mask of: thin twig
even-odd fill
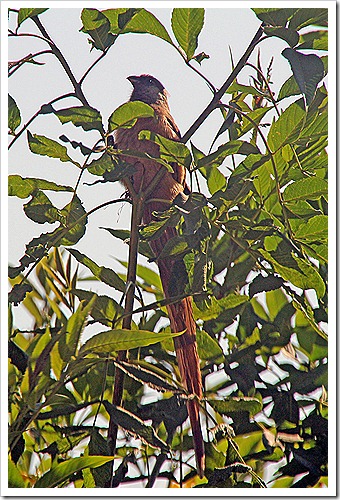
[[[240,59],[236,66],[227,79],[208,105],[203,111],[186,133],[184,135],[181,141],[185,143],[188,141],[201,125],[210,114],[218,105],[220,100],[226,91],[235,79],[241,70],[244,66],[254,49],[261,39],[263,32],[263,26],[262,23],[243,55]]]
[[[60,100],[70,97],[76,97],[74,93],[72,92],[73,93],[68,93],[53,99],[47,103],[42,105],[39,110],[35,113],[15,136],[8,146],[9,150],[16,141],[28,127],[34,120],[36,118],[37,118],[42,111],[44,107],[51,105]]]
[[[72,84],[76,95],[83,105],[90,106],[82,90],[81,85],[76,79],[72,72],[70,67],[65,58],[60,50],[53,41],[42,24],[40,20],[37,16],[33,16],[32,19],[44,37],[48,42],[54,54],[62,65]]]

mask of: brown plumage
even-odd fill
[[[140,118],[132,128],[126,129],[120,129],[116,132],[115,141],[118,149],[123,150],[127,149],[144,152],[156,157],[159,156],[159,148],[154,142],[138,139],[138,135],[141,130],[148,130],[173,140],[180,140],[180,132],[170,113],[167,97],[167,93],[163,85],[155,78],[149,75],[127,77],[134,87],[130,100],[134,101],[138,100],[149,104],[154,110],[154,118]],[[179,368],[183,385],[190,394],[195,394],[198,398],[202,398],[202,384],[196,340],[196,327],[192,310],[192,299],[189,297],[167,307],[172,332],[186,331],[183,335],[176,337],[174,341]],[[153,192],[149,195],[149,199],[158,199],[145,204],[143,215],[143,222],[148,225],[153,219],[153,212],[166,210],[178,194],[189,191],[185,181],[185,168],[177,164],[172,164],[174,172],[166,171]],[[164,292],[166,299],[177,294],[172,290],[176,289],[176,280],[180,280],[181,275],[186,272],[184,261],[167,259],[158,259],[158,265]],[[196,457],[197,471],[201,478],[204,474],[204,446],[199,417],[199,405],[195,399],[190,399],[187,404],[193,435],[195,453]],[[135,172],[131,180],[136,193],[148,186],[161,167],[157,162],[146,159],[136,161],[136,157],[124,158],[135,166]],[[167,242],[176,235],[176,229],[170,227],[165,230],[159,238],[150,242],[151,248],[157,258]],[[159,200],[165,200],[164,204]]]

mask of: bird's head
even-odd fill
[[[163,102],[167,100],[167,92],[165,88],[158,79],[148,74],[144,74],[139,76],[130,76],[127,78],[133,86],[133,91],[130,100],[133,101],[137,100],[142,101],[148,104],[155,104],[159,102]]]

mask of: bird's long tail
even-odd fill
[[[193,316],[192,301],[192,297],[187,297],[177,302],[167,306],[170,322],[171,330],[175,332],[186,331],[183,334],[175,338],[174,341],[177,359],[182,382],[189,394],[195,394],[200,400],[202,397],[202,382],[200,370],[196,339],[196,325]],[[165,296],[167,298],[178,295],[178,283],[182,280],[186,273],[185,266],[183,260],[173,260],[167,259],[158,259],[158,266]],[[199,477],[204,477],[204,446],[200,422],[199,411],[199,404],[197,399],[188,399],[187,405],[193,436],[197,470]],[[150,242],[151,248],[157,258],[167,242],[177,234],[175,228],[168,227],[159,238]],[[150,204],[144,213],[143,218],[145,223],[151,222],[152,216],[152,208]]]

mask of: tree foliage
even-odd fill
[[[111,137],[117,127],[132,127],[138,118],[152,115],[152,107],[135,101],[118,107],[104,124],[101,112],[91,107],[63,55],[43,28],[44,9],[23,9],[9,13],[17,22],[9,37],[16,39],[33,21],[68,76],[76,106],[58,109],[64,96],[57,96],[24,125],[15,97],[8,96],[8,127],[12,145],[25,131],[31,155],[44,155],[46,163],[56,158],[79,171],[78,182],[72,187],[37,178],[9,175],[9,195],[22,198],[25,215],[37,224],[57,224],[55,229],[30,240],[18,265],[9,267],[11,290],[9,296],[9,487],[116,487],[126,482],[152,487],[160,477],[171,487],[236,488],[277,487],[321,487],[327,485],[327,275],[327,89],[324,81],[327,71],[327,47],[327,9],[252,9],[262,25],[242,67],[253,50],[267,37],[279,37],[286,45],[281,57],[288,60],[293,74],[282,86],[276,97],[271,90],[272,69],[250,64],[251,84],[236,74],[221,97],[210,80],[213,108],[221,111],[221,127],[212,133],[211,148],[207,154],[185,134],[186,144],[153,137],[160,147],[159,164],[171,170],[173,160],[187,167],[190,179],[197,178],[203,190],[191,193],[185,206],[174,204],[153,223],[140,229],[140,254],[151,258],[148,242],[170,225],[178,227],[178,235],[163,248],[162,257],[184,258],[189,280],[182,287],[184,295],[193,295],[199,353],[205,391],[202,403],[206,453],[206,477],[201,480],[196,475],[185,402],[188,395],[179,381],[172,338],[168,323],[159,276],[147,266],[139,264],[132,331],[122,329],[126,275],[101,265],[75,248],[84,235],[92,213],[111,203],[101,204],[87,213],[77,192],[84,170],[107,182],[116,182],[130,175],[132,167],[123,158],[142,154],[116,150]],[[205,9],[173,8],[170,33],[151,12],[142,8],[86,9],[81,12],[82,32],[87,34],[91,50],[97,51],[102,60],[119,38],[137,32],[165,40],[194,72],[209,55],[196,52],[205,17]],[[34,118],[53,113],[60,122],[60,141],[29,132]],[[121,294],[122,301],[82,288],[79,270],[87,270],[87,280],[100,281]],[[125,372],[123,408],[111,404],[116,367]],[[28,311],[34,324],[24,332],[15,327],[15,308],[19,304]],[[106,436],[109,419],[120,427],[116,454],[112,457]],[[59,209],[48,196],[49,191],[69,193],[69,202]],[[35,53],[9,65],[9,76],[26,64],[38,64]],[[67,138],[62,132],[65,122],[81,129],[83,141]],[[105,228],[114,237],[126,242],[130,231]],[[87,146],[87,131],[98,133],[94,147]],[[84,157],[82,164],[72,159],[72,151],[78,148]],[[123,349],[130,351],[127,362],[120,362],[117,353]],[[82,340],[83,331],[91,327],[96,332],[86,341]],[[152,402],[144,403],[145,394],[154,395]],[[144,292],[151,301],[140,298]]]

